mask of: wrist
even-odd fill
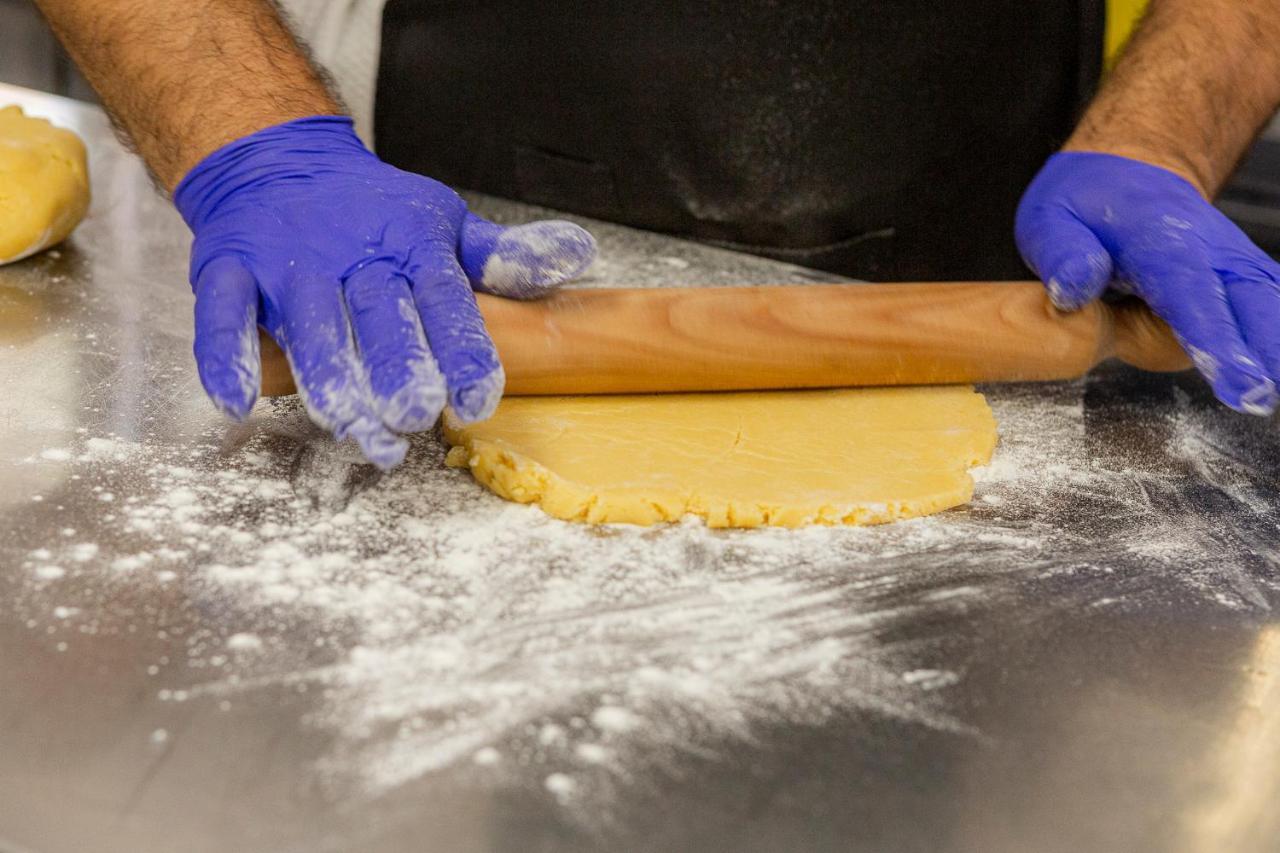
[[[1153,0],[1145,21],[1067,143],[1065,150],[1110,153],[1151,163],[1185,178],[1207,199],[1216,195],[1257,133],[1280,104],[1280,54],[1272,48],[1280,34],[1280,4],[1275,0],[1245,4],[1234,0]]]
[[[1060,183],[1059,192],[1064,187],[1088,187],[1094,196],[1100,191],[1138,189],[1149,192],[1158,190],[1168,198],[1177,197],[1181,203],[1207,204],[1203,194],[1195,183],[1181,173],[1162,165],[1143,158],[1107,151],[1065,149],[1049,157],[1042,174],[1052,173]]]
[[[185,140],[182,146],[171,151],[171,159],[158,167],[147,159],[171,193],[185,176],[215,152],[264,130],[315,117],[342,117],[342,110],[322,92],[315,96],[286,105],[247,105],[234,109],[213,110],[210,106],[204,114],[174,112],[171,124],[164,129],[164,136]],[[194,132],[199,127],[202,132]]]
[[[1109,140],[1078,131],[1063,147],[1063,153],[1096,153],[1120,157],[1158,167],[1170,172],[1189,183],[1202,197],[1209,199],[1213,195],[1211,188],[1216,188],[1209,165],[1194,158],[1178,152],[1130,142]]]

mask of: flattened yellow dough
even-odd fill
[[[941,387],[601,397],[505,398],[494,417],[480,424],[463,425],[447,412],[443,429],[450,444],[449,465],[469,467],[476,479],[498,495],[514,501],[536,503],[553,516],[571,521],[651,525],[697,514],[713,527],[875,524],[938,512],[970,500],[974,484],[967,470],[990,460],[997,438],[995,420],[984,398],[970,387]]]
[[[22,259],[57,244],[69,236],[87,212],[90,201],[87,159],[84,145],[74,133],[56,127],[42,119],[26,116],[18,106],[0,108],[0,264]]]

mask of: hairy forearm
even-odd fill
[[[35,0],[112,115],[161,182],[171,190],[199,160],[223,145],[268,126],[307,116],[341,113],[340,107],[287,28],[270,0]]]
[[[1192,181],[1207,197],[1215,194],[1230,175],[1241,155],[1280,103],[1280,0],[1152,0],[1149,14],[1066,146],[1067,150],[1099,151],[1144,160],[1171,170]]]

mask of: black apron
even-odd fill
[[[566,3],[549,0],[391,0],[386,9],[376,111],[378,152],[392,163],[450,184],[879,281],[1026,278],[1012,241],[1013,215],[1020,193],[1046,158],[1064,141],[1096,83],[1101,63],[1104,0],[807,0],[708,0],[701,2]]]

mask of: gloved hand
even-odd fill
[[[1054,155],[1026,191],[1017,213],[1016,239],[1025,261],[1045,283],[1056,306],[1071,311],[1100,296],[1108,286],[1140,297],[1168,324],[1221,401],[1237,411],[1269,416],[1280,402],[1275,385],[1280,378],[1280,267],[1208,201],[1191,183],[1165,169],[1136,160],[1101,153],[1071,152]]]
[[[260,392],[260,367],[256,329],[260,323],[286,353],[300,394],[313,420],[339,438],[353,437],[373,463],[387,469],[402,460],[408,444],[399,434],[430,428],[447,401],[462,421],[482,420],[492,413],[503,391],[504,375],[471,288],[518,299],[539,297],[584,270],[595,257],[596,245],[589,233],[571,223],[551,221],[504,228],[473,215],[456,192],[433,180],[386,165],[362,145],[347,118],[323,116],[301,119],[263,130],[221,148],[197,165],[174,191],[175,203],[195,235],[190,274],[195,293],[195,354],[202,383],[216,406],[235,419],[245,418]]]

